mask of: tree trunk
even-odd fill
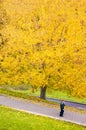
[[[40,96],[41,99],[46,99],[46,91],[47,87],[45,86],[46,87],[41,87]]]

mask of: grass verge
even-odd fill
[[[51,89],[47,89],[46,97],[47,96],[49,98],[54,98],[62,100],[65,99],[63,100],[71,101],[75,102],[82,103],[86,104],[86,98],[80,98],[74,97],[68,94],[67,91],[56,91]],[[20,89],[16,90],[18,89],[12,89],[11,87],[11,91],[19,93],[22,93],[26,95],[35,96],[39,96],[40,94],[40,90],[38,89],[39,90],[34,90],[34,93],[31,88],[31,87],[25,90]],[[10,89],[10,88],[9,87],[9,89]]]

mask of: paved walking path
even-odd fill
[[[33,104],[33,103],[22,100],[19,100],[15,98],[15,100],[13,97],[3,96],[5,95],[0,95],[0,104],[3,105],[14,108],[15,109],[28,112],[29,113],[33,113],[33,114],[45,116],[56,119],[63,120],[74,123],[86,126],[86,114],[82,114],[74,112],[68,111],[65,110],[65,112],[64,117],[59,117],[59,110],[58,110],[54,108],[50,108],[46,106],[44,106],[40,104]]]

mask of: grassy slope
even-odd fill
[[[63,91],[59,91],[51,90],[53,91],[49,90],[47,92],[47,97],[53,98],[62,99],[66,100],[71,101],[82,103],[85,103],[86,105],[86,98],[81,98],[83,99],[74,97],[68,95],[66,91],[61,92]],[[13,90],[11,91],[22,93],[28,95],[35,96],[39,96],[40,95],[40,91],[36,91],[33,93],[31,92],[31,88],[30,90]]]
[[[14,110],[1,106],[0,107],[0,130],[64,130],[62,129],[67,130],[86,130],[86,128],[85,127],[70,123],[69,123],[62,121],[55,120],[47,118],[48,117],[43,117],[30,114],[29,114],[22,112]]]
[[[50,90],[51,89],[47,90],[46,96],[52,98],[62,99],[70,101],[72,101],[81,103],[85,103],[86,105],[86,98],[78,98],[68,95],[66,91],[60,91]],[[15,96],[21,95],[19,96],[20,98],[22,94],[24,97],[31,96],[39,96],[40,95],[40,91],[39,90],[35,91],[34,92],[33,94],[32,90],[30,86],[29,90],[27,86],[26,90],[24,90],[21,88],[17,89],[19,90],[12,88],[14,87],[8,88],[10,87],[0,87],[0,93],[4,93],[4,91],[8,91],[13,92]]]

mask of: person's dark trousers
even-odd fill
[[[63,116],[64,112],[64,109],[61,109],[60,114],[60,116]]]

